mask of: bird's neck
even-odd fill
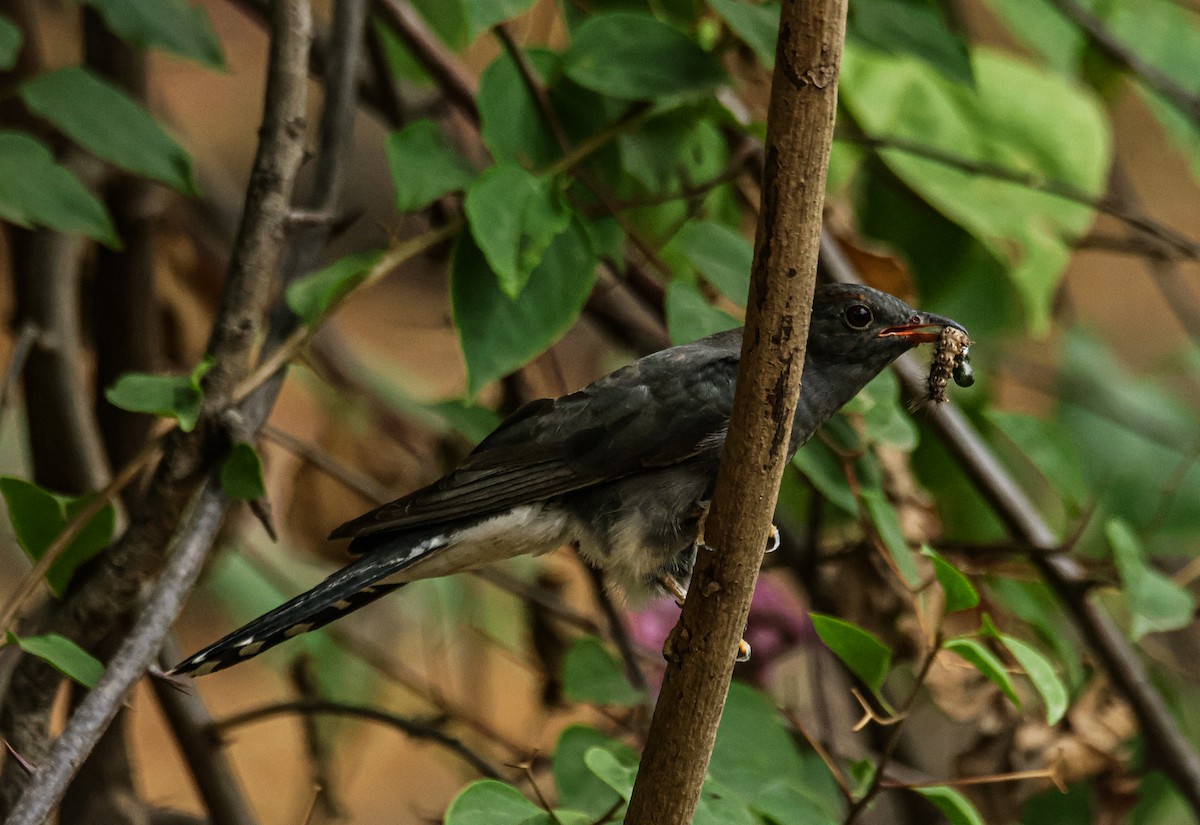
[[[790,442],[789,454],[793,454],[823,425],[843,406],[851,400],[882,368],[875,369],[859,364],[832,363],[818,358],[807,358],[805,364]]]

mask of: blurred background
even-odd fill
[[[506,160],[550,178],[592,251],[549,258],[591,264],[567,274],[530,264],[520,299],[467,271],[479,224],[347,296],[295,360],[257,444],[277,542],[243,503],[235,505],[176,629],[178,648],[189,653],[319,581],[344,560],[344,545],[323,538],[342,521],[437,478],[520,402],[572,391],[645,352],[737,323],[748,279],[778,5],[734,2],[391,0],[371,5],[352,140],[321,266],[398,243],[455,220],[478,172]],[[1087,574],[1087,586],[1134,646],[1193,749],[1200,730],[1194,593],[1200,537],[1200,286],[1200,8],[1188,0],[853,0],[826,210],[826,231],[866,281],[970,328],[976,385],[949,391]],[[861,681],[821,644],[807,611],[834,615],[874,632],[894,653],[885,692],[897,704],[916,681],[921,687],[892,762],[901,783],[1035,771],[1031,778],[962,788],[986,823],[1196,822],[1181,793],[1145,757],[1155,748],[1016,540],[933,434],[926,407],[905,397],[886,374],[799,454],[781,493],[782,550],[769,557],[746,635],[756,653],[734,678],[766,692],[804,765],[816,813],[749,813],[753,821],[844,821],[846,806],[809,740],[821,741],[837,763],[877,759],[889,729],[850,730],[862,712],[849,690]],[[589,736],[637,747],[662,668],[660,647],[678,612],[671,602],[628,607],[564,548],[547,556],[411,586],[340,623],[194,684],[259,822],[434,823],[481,769],[452,748],[396,729],[406,719],[461,744],[532,801],[589,810],[567,776]],[[140,447],[151,420],[108,424],[106,348],[125,338],[141,373],[188,374],[202,359],[219,303],[263,116],[269,4],[245,0],[164,3],[187,18],[182,45],[130,29],[121,3],[13,0],[0,10],[20,45],[3,76],[2,129],[35,136],[105,204],[128,255],[140,254],[146,281],[114,288],[110,273],[122,264],[102,225],[68,226],[12,206],[29,192],[0,188],[0,363],[29,347],[38,244],[50,235],[72,238],[48,291],[78,330],[76,373],[103,455],[79,456],[66,436],[38,467],[36,387],[8,378],[0,418],[0,471],[68,496],[95,490]],[[184,182],[153,181],[89,146],[21,84],[84,63],[150,112],[189,164]],[[138,806],[205,815],[177,738],[148,685],[138,687],[123,718]],[[1069,697],[1069,709],[1047,721],[1045,687],[1017,678],[1020,663],[993,643],[1023,703],[975,661],[945,654],[917,680],[932,628],[975,638],[984,616],[1041,652]],[[669,27],[688,47],[663,41],[701,63],[646,81],[618,75],[636,65],[639,21]],[[974,582],[981,604],[944,616],[925,545]],[[915,794],[885,793],[863,821],[928,822],[935,808]],[[16,531],[0,529],[0,597],[8,601],[31,566]],[[411,192],[448,153],[467,177],[423,199]],[[544,123],[511,48],[531,59],[560,123]],[[309,143],[316,148],[324,58],[311,65]],[[319,44],[329,49],[332,2],[313,3]],[[423,121],[436,125],[438,150],[410,139]],[[115,521],[120,532],[142,492],[133,484]],[[454,97],[456,76],[479,101],[474,109]],[[312,189],[312,161],[301,168],[300,193]],[[53,726],[62,726],[69,699],[61,692]]]

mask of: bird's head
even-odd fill
[[[894,296],[866,286],[834,284],[819,287],[815,293],[808,346],[808,356],[828,365],[853,365],[873,375],[905,351],[919,344],[936,341],[944,327],[951,327],[967,332],[962,326],[949,318],[916,310]]]

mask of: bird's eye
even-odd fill
[[[871,310],[866,306],[862,304],[855,304],[848,307],[844,312],[844,317],[846,322],[851,328],[859,330],[867,328],[873,320],[873,316]]]

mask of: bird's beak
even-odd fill
[[[883,329],[877,337],[900,337],[917,344],[935,342],[939,337],[942,329],[946,327],[952,327],[968,335],[966,329],[956,322],[948,318],[930,313],[915,313],[908,323]]]

